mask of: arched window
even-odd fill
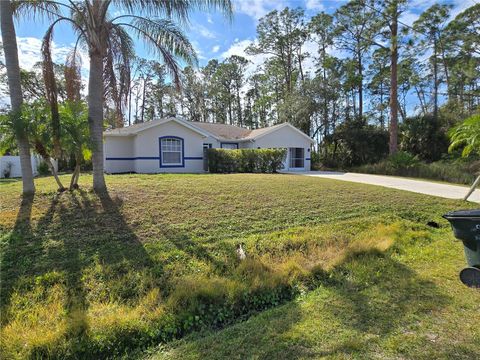
[[[168,136],[170,137],[162,137],[160,140],[160,166],[165,167],[182,167],[184,163],[183,162],[183,139],[178,137]]]

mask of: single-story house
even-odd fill
[[[199,173],[207,171],[205,149],[212,148],[236,149],[247,148],[288,148],[284,170],[291,171],[310,171],[310,153],[313,140],[301,131],[288,123],[252,130],[231,125],[212,123],[187,121],[176,117],[169,117],[161,119],[117,129],[108,130],[104,132],[104,150],[105,172],[110,173],[123,173],[127,172],[146,173],[176,172],[193,173]]]

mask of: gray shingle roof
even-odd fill
[[[215,123],[197,122],[190,122],[191,124],[204,130],[210,133],[215,136],[223,139],[238,140],[246,138],[252,131],[252,130],[247,129],[236,126],[224,124]]]
[[[258,137],[270,132],[278,127],[287,126],[285,123],[263,128],[252,130],[232,125],[212,123],[187,121],[179,118],[172,118],[164,118],[137,124],[122,128],[113,129],[105,131],[105,135],[124,136],[133,135],[145,129],[147,129],[156,125],[173,120],[182,123],[186,126],[191,128],[205,135],[211,134],[214,137],[220,140],[229,140],[246,141],[255,139]],[[296,131],[300,132],[297,128]]]
[[[110,129],[105,131],[105,133],[113,135],[124,135],[133,134],[143,129],[151,126],[155,123],[160,123],[164,122],[165,119],[161,119],[153,120],[148,122],[140,123],[135,124],[121,128]]]

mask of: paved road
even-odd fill
[[[415,180],[397,177],[365,174],[321,171],[311,171],[309,172],[298,173],[299,175],[326,178],[345,181],[369,184],[424,194],[452,199],[463,199],[469,189],[463,186],[446,184],[426,181],[422,180]],[[480,190],[476,190],[469,198],[469,201],[480,202]]]

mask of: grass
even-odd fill
[[[403,241],[385,254],[365,253],[348,261],[333,272],[329,281],[306,295],[284,305],[267,311],[244,322],[215,333],[196,334],[160,347],[148,360],[173,359],[304,359],[308,358],[347,359],[478,359],[480,355],[478,344],[480,334],[477,324],[480,319],[478,290],[466,289],[457,281],[456,272],[462,261],[457,255],[460,249],[445,241],[448,236],[445,229],[421,236],[412,232]]]
[[[160,358],[300,358],[327,356],[335,358],[428,358],[449,355],[470,358],[478,358],[479,293],[459,285],[456,274],[464,264],[461,248],[440,216],[450,209],[473,206],[466,203],[371,186],[291,175],[239,175],[132,175],[108,176],[109,195],[98,196],[89,190],[90,176],[82,176],[81,186],[85,190],[56,194],[52,178],[37,179],[37,196],[31,201],[20,197],[21,182],[0,182],[1,290],[1,358],[101,358],[140,355],[140,349],[163,343],[153,356]],[[242,262],[236,258],[235,247],[244,242],[248,259]],[[424,225],[432,219],[443,226],[435,230]]]

